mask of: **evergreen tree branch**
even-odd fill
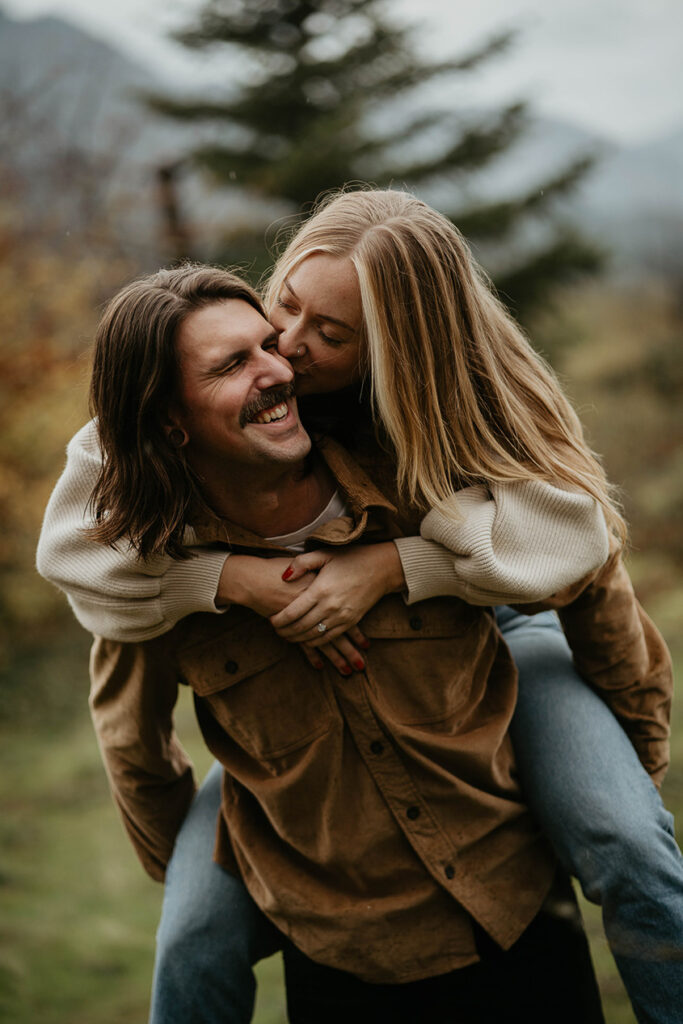
[[[465,130],[459,139],[442,153],[428,159],[411,161],[379,172],[375,176],[380,184],[395,180],[410,182],[422,182],[447,171],[461,173],[478,168],[506,149],[519,135],[526,123],[526,106],[520,103],[512,105],[504,110],[492,125],[473,126]]]
[[[552,293],[559,285],[568,283],[582,276],[597,273],[604,265],[607,255],[600,248],[583,240],[571,232],[565,232],[544,249],[535,253],[513,268],[493,275],[494,284],[501,298],[517,317],[523,320],[532,309],[547,304]]]
[[[447,214],[467,237],[479,239],[503,238],[510,234],[522,216],[541,211],[555,200],[569,194],[584,176],[594,165],[596,158],[592,155],[588,154],[575,160],[569,167],[552,179],[537,185],[520,197],[510,200],[487,203],[461,210],[449,211]]]

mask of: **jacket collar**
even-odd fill
[[[400,532],[394,523],[395,507],[381,492],[345,449],[331,438],[318,437],[315,442],[317,451],[326,463],[346,503],[348,513],[325,523],[307,538],[306,547],[322,544],[335,546],[351,543],[368,532],[376,532],[380,527],[385,537],[398,536]],[[283,550],[245,528],[218,515],[206,506],[192,515],[191,538],[202,543],[220,543],[249,551],[279,553]]]

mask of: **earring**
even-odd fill
[[[295,353],[297,357],[299,357],[303,354],[304,350],[304,346],[298,346]]]
[[[171,446],[178,449],[183,447],[188,442],[189,437],[185,430],[178,427],[174,427],[168,431],[167,437]]]

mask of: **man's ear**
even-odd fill
[[[189,440],[189,435],[181,423],[181,419],[179,413],[175,408],[171,407],[166,410],[162,420],[162,424],[164,432],[169,443],[174,448],[179,449],[185,446]]]

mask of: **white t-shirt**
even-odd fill
[[[265,538],[272,543],[296,553],[304,552],[304,543],[307,537],[326,522],[346,514],[346,505],[338,491],[335,491],[327,505],[323,510],[313,521],[296,531],[287,534]]]

